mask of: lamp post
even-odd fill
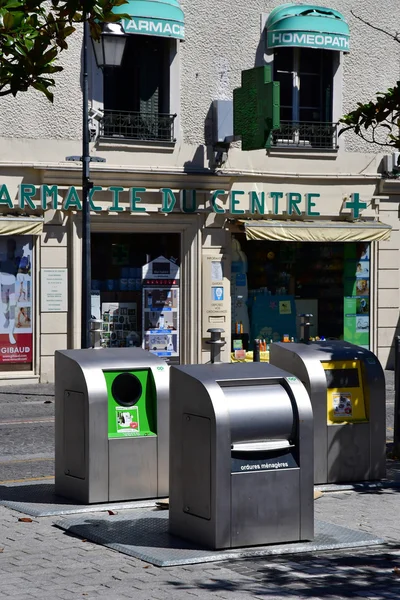
[[[90,210],[89,195],[92,184],[90,180],[90,159],[89,136],[89,126],[88,103],[89,99],[88,88],[88,49],[89,25],[86,18],[84,22],[82,68],[83,86],[82,141],[82,292],[81,315],[81,348],[88,348],[91,346],[90,333],[91,311],[91,256],[90,233]]]
[[[91,254],[90,231],[90,191],[93,185],[90,179],[90,163],[94,158],[90,156],[90,138],[88,105],[89,101],[88,84],[88,62],[89,24],[84,17],[82,67],[82,92],[83,96],[82,131],[82,155],[80,159],[82,163],[82,294],[81,317],[81,348],[88,348],[92,346],[90,336],[91,310]],[[126,39],[121,25],[117,24],[105,24],[100,41],[92,40],[96,60],[98,67],[103,68],[107,66],[121,66]],[[102,161],[105,159],[96,159]]]

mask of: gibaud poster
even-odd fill
[[[32,300],[33,296],[32,281],[32,236],[0,236],[0,363],[0,364],[21,363],[32,363]]]

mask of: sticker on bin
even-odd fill
[[[139,417],[138,408],[136,405],[135,407],[123,408],[116,408],[117,432],[119,434],[130,436],[140,434]]]
[[[333,400],[334,418],[345,418],[352,417],[352,397],[351,393],[347,392],[340,392],[332,394]]]
[[[224,299],[224,288],[222,287],[212,287],[212,301],[223,301]]]

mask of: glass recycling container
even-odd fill
[[[93,349],[55,351],[55,490],[57,494],[86,504],[168,496],[169,401],[169,368],[163,360],[139,348],[112,348],[99,350]]]

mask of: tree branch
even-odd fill
[[[400,43],[400,33],[396,31],[396,35],[389,32],[382,28],[376,26],[365,20],[361,17],[355,14],[353,10],[350,10],[351,14],[357,19],[364,24],[379,32],[383,33],[391,38],[395,41],[399,43]]]

